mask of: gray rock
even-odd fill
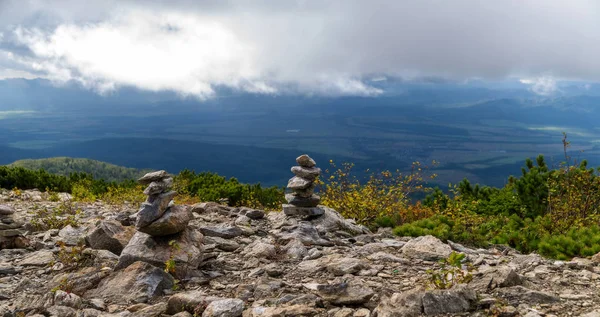
[[[432,236],[428,235],[415,238],[406,243],[402,248],[402,252],[406,257],[422,259],[422,260],[435,261],[440,260],[446,258],[450,255],[452,251],[451,247],[444,243],[438,239]]]
[[[140,209],[137,214],[136,224],[136,228],[140,228],[144,227],[148,225],[162,216],[168,207],[170,202],[174,198],[177,193],[174,191],[169,192],[153,196],[150,196],[146,202],[142,203],[142,207]]]
[[[296,158],[296,161],[300,166],[310,168],[315,166],[316,164],[316,162],[306,154],[304,154]]]
[[[138,228],[139,231],[146,233],[152,236],[166,236],[181,232],[186,228],[189,222],[193,217],[191,212],[188,206],[177,205],[167,209],[161,217],[146,226]]]
[[[173,183],[173,179],[172,177],[168,177],[168,178],[158,181],[154,181],[150,183],[143,193],[148,196],[157,194],[168,191],[171,187]]]
[[[248,217],[242,214],[243,215],[238,216],[234,222],[235,225],[238,226],[243,226],[250,227],[252,222],[251,218]]]
[[[133,313],[134,314],[128,315],[131,317],[161,317],[166,312],[167,308],[167,303],[159,303],[154,305],[146,307]]]
[[[291,227],[283,229],[280,233],[277,234],[277,238],[282,241],[297,240],[303,244],[307,246],[319,245],[320,246],[332,246],[333,242],[330,241],[321,237],[317,229],[311,222],[307,221],[302,221],[296,226]]]
[[[138,183],[142,184],[143,185],[147,185],[155,181],[160,181],[164,179],[169,178],[170,176],[166,171],[162,170],[158,171],[152,172],[146,174],[140,178],[138,179]]]
[[[296,176],[309,180],[314,181],[321,173],[321,169],[316,167],[311,167],[311,168],[299,166],[295,166],[291,168],[292,174],[293,172]]]
[[[537,304],[549,304],[559,302],[560,298],[556,296],[549,293],[532,290],[526,288],[522,286],[512,286],[514,287],[502,288],[498,289],[499,296],[507,300],[512,306],[517,306],[522,303],[530,305]]]
[[[271,244],[262,242],[258,241],[249,245],[245,248],[243,253],[248,257],[263,258],[272,259],[277,255],[277,251],[275,247]]]
[[[302,242],[296,239],[292,239],[285,247],[286,253],[288,257],[289,258],[295,260],[300,260],[307,256],[308,252],[307,248],[306,248]]]
[[[320,207],[322,206],[314,207],[299,207],[289,204],[283,204],[283,211],[287,216],[298,217],[305,217],[318,216],[324,214],[324,209]]]
[[[422,301],[423,297],[423,293],[418,290],[401,293],[395,293],[389,298],[382,299],[374,311],[377,317],[414,317],[421,316],[423,312],[423,305]]]
[[[195,290],[176,294],[170,297],[167,303],[167,313],[172,315],[181,312],[186,311],[190,313],[202,313],[202,307],[207,307],[211,302],[222,299],[218,297],[209,296],[204,293],[200,291]]]
[[[97,287],[99,283],[111,273],[109,270],[104,270],[100,267],[94,267],[90,268],[87,268],[83,270],[70,273],[57,274],[52,280],[47,283],[46,288],[48,292],[61,286],[62,286],[66,280],[72,286],[71,293],[81,296],[86,292]]]
[[[60,290],[57,290],[54,295],[54,304],[57,305],[61,306],[65,306],[77,309],[81,307],[82,305],[82,299],[77,295],[72,293],[68,293],[64,291]]]
[[[58,236],[60,241],[64,242],[68,246],[75,246],[85,242],[85,236],[86,228],[82,227],[75,227],[68,225],[59,231]]]
[[[14,266],[13,264],[9,263],[0,263],[0,275],[4,275],[11,274],[9,275],[21,273],[23,269],[22,267]]]
[[[352,220],[346,219],[341,216],[337,211],[331,208],[322,205],[318,207],[324,210],[323,216],[309,220],[316,227],[319,232],[333,232],[342,231],[354,236],[356,235],[367,234],[371,232],[366,227],[358,225]]]
[[[316,183],[312,183],[311,185],[304,189],[294,189],[293,191],[293,195],[306,198],[310,197],[315,194],[314,193],[316,186],[317,186]]]
[[[255,209],[252,209],[248,210],[243,214],[247,217],[253,220],[259,220],[265,217],[265,212],[261,210]]]
[[[78,312],[74,309],[70,307],[64,306],[51,306],[45,311],[52,317],[76,317]]]
[[[600,310],[596,310],[592,311],[585,313],[579,316],[582,317],[600,317]]]
[[[295,176],[288,181],[287,188],[294,190],[303,190],[309,188],[313,183],[313,181],[299,177]]]
[[[368,302],[375,293],[371,288],[359,284],[342,282],[344,283],[330,284],[305,284],[304,286],[309,289],[317,292],[320,297],[334,305],[359,305]]]
[[[422,299],[423,306],[423,310],[426,315],[435,315],[448,314],[463,313],[474,309],[477,301],[477,295],[474,290],[464,287],[459,287],[447,290],[437,290],[425,292]]]
[[[368,263],[363,260],[354,258],[341,258],[332,262],[327,266],[327,270],[337,276],[342,276],[348,274],[354,274],[368,267]]]
[[[108,277],[103,280],[96,289],[86,292],[85,298],[102,298],[110,302],[121,304],[139,303],[146,302],[156,296],[162,295],[164,289],[168,289],[172,288],[174,281],[173,277],[163,270],[144,262],[138,261],[119,271],[114,272]]]
[[[191,228],[187,228],[182,232],[174,235],[161,237],[153,237],[147,234],[140,232],[136,233],[122,252],[117,264],[114,270],[120,270],[125,268],[137,261],[141,261],[149,263],[158,267],[164,267],[165,262],[170,259],[171,254],[176,264],[174,276],[179,279],[185,278],[195,270],[196,270],[202,259],[202,243],[203,237],[201,233]],[[169,245],[171,241],[174,241],[177,247]]]
[[[8,229],[4,230],[1,230],[0,233],[0,237],[12,237],[21,236],[25,234],[25,232],[24,230],[16,229]]]
[[[218,249],[229,252],[232,252],[238,249],[240,246],[238,243],[232,240],[222,238],[218,237],[205,236],[204,239],[204,244],[206,245],[211,244],[215,244]]]
[[[55,258],[53,252],[48,250],[37,251],[32,253],[28,255],[23,259],[19,263],[19,265],[24,266],[48,266],[55,261]]]
[[[15,211],[12,207],[5,205],[1,205],[0,203],[0,215],[11,215],[15,213]]]
[[[320,196],[314,194],[309,197],[303,197],[292,194],[287,194],[286,193],[285,198],[289,204],[299,207],[317,207],[319,204],[321,200]]]
[[[107,250],[117,255],[119,255],[127,244],[135,232],[135,229],[131,227],[126,227],[114,220],[107,220],[100,222],[85,238],[86,242],[91,248],[101,250]]]
[[[243,230],[236,226],[221,226],[217,227],[201,227],[200,230],[204,235],[209,236],[218,237],[226,239],[231,239],[239,236],[243,234]]]
[[[241,317],[244,309],[244,302],[239,299],[223,299],[211,302],[207,307],[202,314],[202,317]]]
[[[491,290],[500,287],[507,287],[520,285],[523,283],[523,279],[512,269],[503,265],[502,267],[491,267],[480,269],[480,271],[475,274],[473,280],[468,284],[472,288],[481,291]]]

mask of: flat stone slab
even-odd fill
[[[46,250],[37,251],[30,254],[20,261],[19,264],[21,266],[47,266],[55,261],[54,255],[52,251]]]
[[[304,197],[292,194],[287,194],[286,193],[285,198],[287,200],[288,204],[293,205],[299,207],[317,207],[321,201],[320,196],[314,194],[309,197]]]
[[[166,171],[162,170],[159,171],[153,172],[151,172],[146,174],[142,177],[138,179],[138,183],[142,184],[143,185],[148,185],[153,182],[156,181],[160,181],[164,179],[169,178],[170,176]]]
[[[296,176],[295,176],[289,180],[288,183],[287,187],[294,190],[301,190],[309,188],[313,183],[313,181],[303,178]]]
[[[191,209],[187,206],[178,206],[176,205],[166,210],[162,216],[153,222],[146,226],[138,229],[141,232],[154,236],[163,236],[175,234],[184,231],[192,217]]]
[[[291,169],[292,173],[299,177],[310,180],[315,180],[321,173],[321,169],[316,167],[311,167],[293,166]]]
[[[304,217],[323,215],[325,211],[322,208],[318,207],[300,207],[288,204],[284,204],[283,207],[283,211],[287,216]]]

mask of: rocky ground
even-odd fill
[[[18,197],[9,190],[0,193],[0,203],[14,210],[13,219],[22,225],[23,238],[10,249],[0,249],[0,316],[9,316],[326,316],[341,317],[442,315],[447,316],[600,316],[600,267],[595,259],[574,259],[568,262],[545,259],[537,255],[522,255],[508,248],[472,249],[451,243],[446,244],[432,237],[408,238],[395,237],[387,230],[372,233],[340,217],[335,211],[325,208],[325,214],[313,219],[290,218],[279,212],[266,212],[247,208],[231,208],[212,203],[189,206],[194,215],[186,230],[193,233],[192,238],[202,240],[201,262],[183,273],[167,274],[165,268],[176,271],[181,258],[199,252],[176,245],[164,251],[172,256],[175,267],[155,266],[139,261],[119,270],[115,270],[120,254],[136,231],[131,218],[138,206],[111,206],[100,202],[74,204],[80,210],[78,227],[68,226],[61,230],[35,231],[36,212],[44,208],[50,210],[66,204],[62,201],[51,202],[45,193],[25,191]],[[466,254],[465,267],[472,264],[472,281],[446,290],[428,289],[428,270],[439,270],[438,260],[448,257],[452,250]],[[60,200],[68,200],[68,195],[62,193]]]

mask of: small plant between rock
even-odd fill
[[[169,259],[165,262],[165,267],[164,271],[168,273],[174,273],[176,270],[176,263],[174,257],[174,252],[180,250],[180,246],[179,245],[175,240],[171,240],[170,242],[169,240],[170,251],[170,255]]]
[[[426,271],[429,276],[428,280],[431,287],[435,289],[449,289],[456,285],[470,282],[474,276],[470,273],[473,269],[473,267],[470,263],[465,265],[462,263],[465,258],[465,254],[454,252],[452,252],[448,258],[440,260],[440,267],[437,271],[431,269]]]
[[[69,279],[65,278],[60,281],[59,285],[58,285],[51,289],[51,293],[53,294],[57,292],[59,290],[61,290],[69,294],[73,292],[72,291],[74,287],[73,282],[68,280]]]
[[[69,247],[63,242],[57,242],[60,249],[57,255],[59,260],[66,268],[70,269],[74,269],[82,266],[86,266],[92,260],[90,255],[85,253],[84,251],[86,248],[83,242],[76,246]]]
[[[36,230],[41,231],[51,229],[62,229],[69,225],[75,227],[79,227],[79,216],[82,211],[75,206],[70,200],[67,200],[62,202],[56,207],[50,210],[46,208],[35,211],[33,216],[30,222]]]

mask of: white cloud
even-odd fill
[[[323,94],[376,95],[383,91],[366,85],[350,74],[344,76],[320,73],[306,77],[305,73],[287,73],[265,61],[264,48],[258,48],[257,43],[241,37],[222,21],[214,17],[176,12],[153,12],[145,10],[136,10],[123,13],[108,21],[86,25],[64,24],[50,31],[33,28],[18,27],[14,32],[17,42],[27,46],[34,56],[14,58],[22,64],[37,71],[47,73],[47,77],[60,82],[73,80],[103,93],[122,86],[132,86],[151,91],[171,90],[181,94],[205,98],[213,96],[215,87],[224,86],[253,93],[272,94],[281,91],[277,87],[296,86],[296,92],[318,92]]]
[[[13,69],[7,68],[0,68],[0,80],[9,79],[19,78],[30,79],[40,78],[40,74],[33,74],[29,72],[22,70]]]
[[[556,88],[556,81],[567,79],[600,81],[600,5],[597,1],[579,0],[483,1],[465,0],[443,1],[431,0],[411,1],[363,0],[243,1],[200,1],[182,0],[164,1],[100,0],[55,0],[51,5],[41,0],[0,0],[0,32],[4,33],[0,49],[14,53],[14,61],[24,68],[57,81],[73,80],[101,92],[131,86],[153,91],[168,90],[201,98],[210,98],[220,86],[261,94],[300,93],[334,95],[377,95],[383,92],[376,87],[379,78],[441,77],[459,80],[476,78],[496,80],[514,76],[531,79],[531,90],[539,94],[551,94]]]
[[[520,83],[531,85],[530,90],[535,93],[539,95],[546,96],[554,94],[558,91],[557,84],[556,80],[550,76],[543,76],[541,77],[525,79],[520,79]]]

